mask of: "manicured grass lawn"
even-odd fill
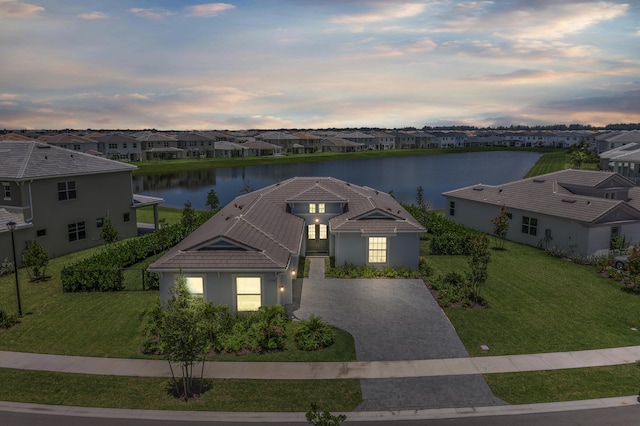
[[[598,275],[593,267],[578,265],[568,261],[547,256],[542,250],[519,244],[507,243],[504,251],[491,250],[491,261],[489,265],[489,277],[480,293],[490,307],[482,309],[468,309],[446,308],[445,311],[470,354],[476,356],[516,354],[581,350],[636,345],[640,345],[640,332],[631,329],[640,329],[640,295],[624,291],[618,283]],[[428,261],[434,268],[436,274],[454,270],[467,271],[467,260],[464,256],[456,257],[427,256]],[[480,345],[486,345],[491,349],[483,351]],[[422,250],[427,250],[424,241]]]
[[[616,366],[576,369],[485,375],[486,380],[496,396],[512,404],[522,404],[604,398],[636,395],[640,386],[640,368],[634,364]]]
[[[564,150],[555,150],[551,152],[547,152],[542,156],[538,160],[524,177],[525,178],[533,177],[544,174],[564,170],[570,168],[571,158],[569,154]],[[589,170],[598,170],[598,164],[584,163],[580,169]]]
[[[557,151],[550,148],[523,148],[501,147],[492,147],[488,148],[453,148],[431,149],[400,149],[380,151],[375,150],[352,153],[327,153],[301,154],[274,156],[235,158],[182,159],[158,161],[148,161],[131,163],[140,168],[133,175],[141,175],[161,173],[170,173],[201,169],[239,167],[257,165],[301,163],[364,158],[372,158],[394,156],[403,156],[448,154],[464,152],[493,151],[527,151],[544,152]]]
[[[158,209],[159,219],[164,220],[167,225],[178,223],[181,221],[182,214],[182,210],[178,209],[159,206]],[[148,223],[154,223],[153,206],[148,206],[137,209],[136,215],[137,217],[137,222]]]
[[[118,377],[4,369],[0,369],[0,400],[43,404],[137,409],[209,411],[284,412],[306,412],[314,402],[327,411],[351,411],[362,401],[359,380],[325,380],[303,381],[281,380],[211,380],[212,388],[199,398],[185,403],[178,401],[167,392],[170,381],[165,378]]]

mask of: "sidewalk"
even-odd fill
[[[594,350],[554,353],[464,358],[394,361],[323,362],[316,363],[298,362],[205,362],[204,377],[230,379],[291,379],[295,380],[334,379],[366,379],[449,376],[517,372],[581,368],[635,363],[640,357],[640,346]],[[170,372],[166,361],[133,359],[103,358],[53,355],[0,351],[0,368],[6,368],[103,375],[149,377],[170,377]]]

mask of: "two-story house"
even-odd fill
[[[52,258],[103,244],[99,232],[108,217],[118,231],[119,238],[123,239],[137,235],[136,208],[143,205],[158,203],[162,199],[136,199],[132,190],[132,173],[135,166],[38,142],[17,141],[0,142],[0,182],[2,186],[0,197],[0,260],[12,257],[7,223],[16,222],[15,238],[18,257],[29,241],[37,240]]]

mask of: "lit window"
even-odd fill
[[[322,240],[327,239],[327,225],[323,224],[320,224],[319,227],[319,233],[318,237]]]
[[[57,184],[58,188],[58,199],[61,201],[66,200],[77,199],[77,194],[75,181],[67,181],[65,182],[60,182]]]
[[[309,204],[309,213],[316,213],[316,204]]]
[[[204,282],[203,277],[185,277],[186,285],[189,292],[191,294],[198,297],[204,297]]]
[[[534,236],[538,235],[537,234],[537,219],[524,216],[523,215],[522,224],[522,233],[528,234]]]
[[[236,280],[237,308],[238,311],[257,311],[261,305],[261,281],[260,277],[237,277]]]
[[[311,240],[316,238],[316,226],[314,225],[308,225],[308,239],[312,239]]]
[[[325,205],[324,203],[320,203],[319,205],[318,203],[318,213],[325,213]]]
[[[80,222],[76,223],[68,224],[68,237],[70,242],[86,239],[86,230],[84,222]]]
[[[368,242],[369,245],[368,250],[368,263],[386,263],[387,245],[387,237],[369,237]]]

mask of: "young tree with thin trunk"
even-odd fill
[[[509,228],[509,216],[504,205],[501,205],[500,211],[498,215],[491,220],[494,225],[493,233],[496,238],[496,248],[503,250],[505,245],[506,236],[508,232]]]
[[[110,218],[106,217],[102,226],[100,234],[100,238],[105,241],[107,245],[114,243],[118,240],[118,231],[113,224]]]
[[[474,303],[479,303],[480,287],[485,283],[488,278],[488,265],[490,261],[490,254],[488,248],[488,238],[483,235],[478,235],[470,238],[469,242],[470,248],[470,257],[468,263],[470,270],[467,276],[468,280],[472,287]]]
[[[46,268],[49,258],[47,253],[39,243],[34,240],[27,247],[23,255],[23,261],[32,280],[43,280],[45,276]]]
[[[219,207],[219,199],[214,189],[212,189],[208,192],[207,196],[206,205],[210,208],[211,212]]]
[[[202,363],[202,368],[200,376],[200,385],[202,381],[204,366],[204,357],[210,348],[208,330],[204,314],[206,302],[190,293],[186,283],[185,277],[180,275],[176,283],[170,290],[170,297],[162,314],[161,324],[158,339],[158,348],[160,353],[168,362],[171,370],[172,378],[176,392],[185,402],[197,394],[194,379],[194,368],[196,364]],[[177,377],[173,369],[172,362],[180,365],[181,377]],[[201,385],[198,392],[202,391]]]

